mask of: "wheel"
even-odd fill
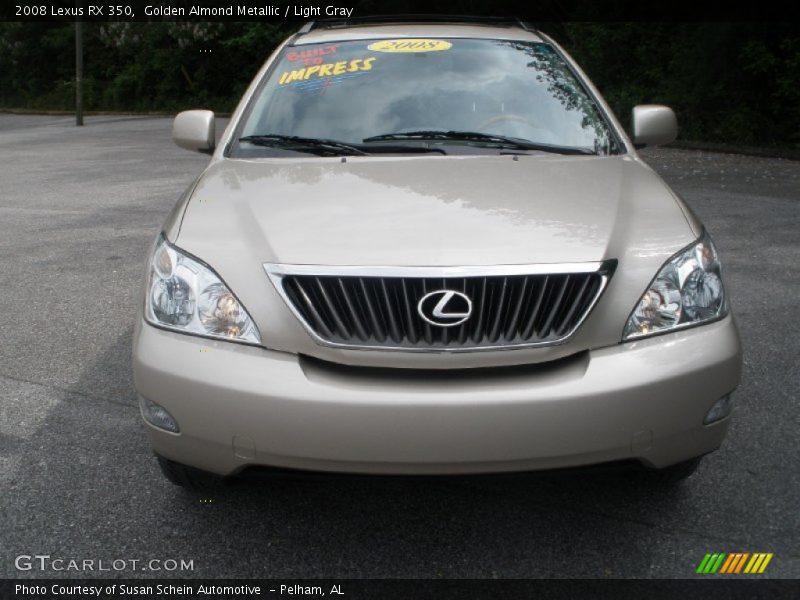
[[[209,491],[220,485],[221,478],[212,474],[165,458],[160,456],[157,456],[159,466],[164,476],[173,484],[194,491]]]
[[[670,486],[679,484],[692,475],[696,471],[702,460],[702,457],[698,457],[661,469],[652,469],[644,472],[648,480],[658,485]]]

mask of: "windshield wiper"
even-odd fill
[[[561,154],[592,155],[597,154],[593,149],[578,147],[562,146],[540,143],[525,139],[485,133],[466,131],[452,131],[427,130],[423,131],[400,132],[384,134],[365,138],[364,143],[387,141],[414,140],[469,141],[488,143],[505,148],[542,151]]]
[[[334,140],[327,139],[309,138],[298,136],[274,134],[262,134],[240,137],[238,141],[266,147],[276,147],[305,152],[309,152],[321,155],[367,155],[368,153],[354,146]]]
[[[402,144],[383,144],[368,147],[371,154],[383,153],[386,154],[400,154],[423,153],[438,153],[446,155],[447,153],[442,147],[417,146],[413,146]]]

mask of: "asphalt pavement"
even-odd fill
[[[53,559],[141,561],[134,567],[82,575],[228,577],[690,577],[707,552],[774,552],[765,577],[800,577],[800,403],[798,397],[800,342],[800,162],[672,149],[648,150],[645,157],[702,218],[718,245],[745,346],[745,363],[731,430],[721,449],[705,459],[696,475],[676,490],[663,490],[613,474],[583,472],[483,478],[302,478],[237,482],[205,498],[185,492],[162,479],[140,422],[130,365],[131,336],[145,256],[165,216],[181,192],[203,168],[208,157],[180,150],[170,142],[168,118],[89,117],[84,128],[75,128],[70,117],[0,115],[0,577],[76,577],[76,571],[17,570],[17,556],[48,555]],[[191,571],[141,570],[152,559],[192,562]]]

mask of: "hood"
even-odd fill
[[[240,238],[266,262],[347,265],[476,265],[598,261],[609,256],[610,246],[621,233],[619,229],[678,226],[687,231],[687,223],[674,199],[654,174],[630,157],[497,156],[485,157],[435,157],[427,156],[403,157],[331,158],[224,160],[211,166],[197,185],[182,222],[179,243],[188,248]],[[646,189],[660,183],[656,195]]]
[[[590,348],[618,343],[628,315],[657,270],[674,253],[698,237],[697,225],[659,177],[637,157],[513,156],[416,156],[294,159],[222,160],[208,166],[182,210],[180,203],[166,227],[171,241],[211,265],[243,302],[254,319],[268,348],[357,365],[453,368],[531,363],[551,360]],[[263,263],[381,266],[468,266],[602,261],[617,258],[618,267],[590,316],[567,344],[509,351],[415,355],[411,353],[330,348],[315,343],[277,292],[264,271]]]

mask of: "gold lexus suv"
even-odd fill
[[[666,106],[635,106],[630,139],[590,81],[557,42],[514,20],[414,21],[325,21],[308,24],[274,50],[244,95],[217,146],[212,112],[192,109],[176,116],[172,137],[180,147],[213,155],[208,166],[178,201],[152,246],[132,360],[143,419],[164,474],[174,483],[196,487],[255,465],[317,471],[388,474],[461,474],[536,470],[622,461],[638,463],[661,479],[675,481],[692,473],[702,456],[717,448],[725,435],[741,370],[741,348],[713,241],[695,215],[637,154],[636,148],[673,141],[677,127],[674,113]]]

